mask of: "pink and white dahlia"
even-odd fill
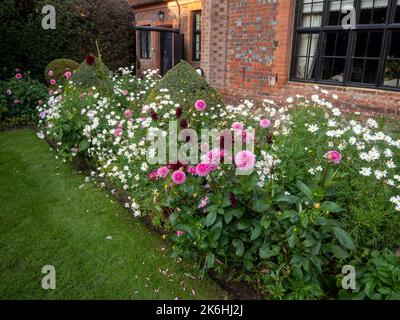
[[[254,168],[255,162],[256,161],[255,156],[251,151],[246,150],[244,151],[238,152],[235,157],[235,163],[237,167],[238,168],[242,170],[250,170]]]
[[[328,151],[324,156],[324,157],[328,162],[329,163],[339,164],[340,163],[342,159],[342,155],[338,151],[332,150],[330,151]]]
[[[170,170],[169,169],[167,166],[162,166],[164,167],[160,167],[157,171],[157,174],[159,178],[166,178],[168,175]]]
[[[209,199],[208,196],[206,196],[202,199],[201,200],[198,206],[198,209],[201,209],[207,206],[208,204]]]
[[[238,122],[234,122],[232,125],[232,129],[237,130],[243,130],[244,126],[242,123]]]
[[[269,119],[264,119],[260,120],[260,127],[264,129],[270,127],[272,123],[271,122]]]

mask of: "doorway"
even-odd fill
[[[168,70],[172,68],[173,64],[173,36],[172,32],[161,32],[160,35],[160,71],[161,75],[164,75]]]

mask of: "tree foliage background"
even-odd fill
[[[33,77],[43,79],[44,69],[47,64],[54,59],[61,58],[69,58],[81,62],[87,53],[97,53],[95,41],[98,40],[103,60],[107,66],[113,69],[131,64],[134,60],[134,33],[130,29],[133,19],[129,5],[126,0],[1,0],[0,5],[0,79],[6,79],[12,76],[16,68],[26,71],[30,71]],[[45,14],[40,13],[44,5],[53,5],[56,10],[56,30],[44,30],[41,25]]]

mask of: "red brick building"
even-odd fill
[[[157,68],[164,72],[176,62],[176,36],[183,33],[183,58],[194,66],[202,68],[208,81],[228,96],[251,97],[255,98],[278,97],[300,93],[311,92],[316,84],[338,94],[344,108],[356,108],[390,114],[399,114],[400,104],[400,0],[177,0],[130,0],[135,16],[136,26],[173,28],[175,32],[137,31],[137,53],[140,69]],[[350,5],[354,8],[355,29],[343,27],[342,21],[351,11],[343,10]],[[172,49],[166,43],[171,43]]]

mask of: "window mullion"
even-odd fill
[[[316,62],[316,69],[314,81],[320,81],[321,78],[323,58],[322,59],[324,48],[325,48],[326,38],[326,33],[324,30],[325,26],[327,25],[327,21],[329,12],[329,0],[324,0],[323,9],[321,20],[321,27],[320,25],[318,44],[317,54],[315,58]]]

